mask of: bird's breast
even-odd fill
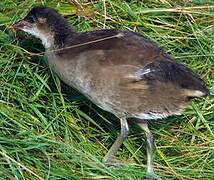
[[[75,88],[84,94],[90,94],[93,84],[91,80],[91,75],[87,71],[85,63],[86,59],[82,57],[78,61],[72,60],[74,61],[61,58],[57,57],[59,56],[50,55],[48,58],[49,63],[54,72],[59,76],[62,81],[63,81],[68,85]]]
[[[111,95],[111,94],[115,94],[112,89],[107,87],[105,82],[99,78],[97,77],[101,75],[97,73],[97,69],[95,64],[91,65],[87,62],[87,57],[83,54],[68,60],[64,58],[60,60],[57,56],[51,55],[48,57],[48,61],[53,71],[58,75],[60,79],[68,85],[76,89],[84,95],[89,99],[95,104],[104,110],[112,112],[115,106],[116,102],[112,101],[112,98],[110,101]]]

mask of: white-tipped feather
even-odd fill
[[[184,90],[184,94],[187,96],[192,97],[201,97],[205,95],[205,93],[201,91],[197,90],[186,90],[188,89]]]
[[[135,117],[141,119],[149,120],[152,119],[160,119],[165,118],[169,116],[169,114],[165,113],[153,113],[149,112],[151,113],[140,113],[133,117]]]
[[[135,72],[135,76],[138,80],[142,79],[144,75],[148,74],[154,71],[155,70],[152,70],[149,68],[145,69],[139,69],[139,70]]]

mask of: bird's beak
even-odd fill
[[[13,28],[16,29],[20,29],[21,30],[25,28],[23,27],[30,27],[30,23],[24,20],[21,20],[17,22],[12,25]]]

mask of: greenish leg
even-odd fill
[[[108,165],[110,165],[114,163],[113,159],[116,153],[127,137],[129,133],[129,128],[128,123],[126,119],[127,118],[122,118],[120,119],[121,127],[121,131],[119,135],[114,143],[111,147],[108,152],[105,156],[103,160],[104,163]]]
[[[155,174],[153,165],[154,161],[153,163],[154,155],[154,151],[155,149],[153,136],[151,132],[148,127],[148,123],[144,121],[142,122],[137,122],[137,123],[145,132],[147,144],[147,179],[154,180],[154,179],[157,180],[156,179],[160,180],[162,178],[160,178]]]

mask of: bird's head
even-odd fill
[[[47,49],[48,49],[54,46],[61,47],[63,46],[67,38],[73,34],[74,32],[71,27],[61,15],[55,10],[51,8],[38,6],[40,7],[35,7],[29,11],[29,12],[23,19],[19,21],[12,25],[16,29],[18,29],[24,31],[40,39],[45,47]]]

